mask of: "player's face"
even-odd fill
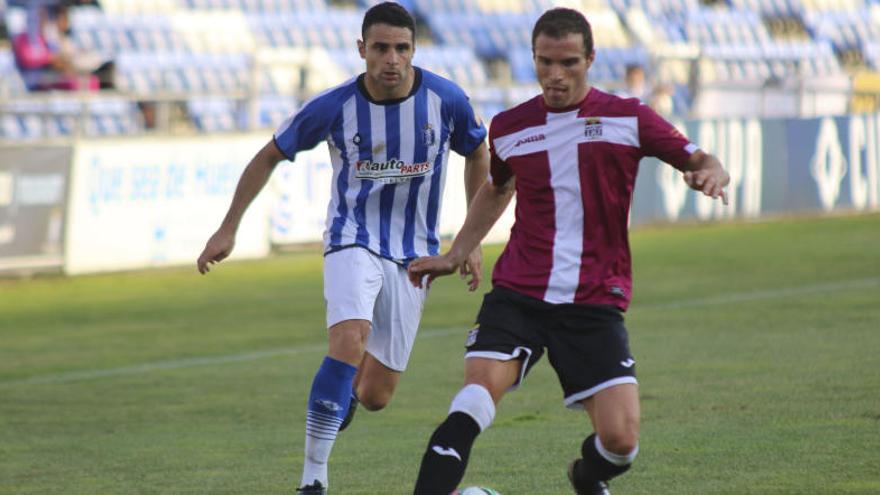
[[[541,33],[536,37],[534,45],[534,60],[537,77],[543,92],[545,103],[552,108],[564,108],[580,102],[586,95],[589,89],[586,74],[595,57],[595,51],[586,56],[583,35],[576,33],[570,33],[561,38],[554,38]]]
[[[413,79],[412,58],[414,54],[413,34],[410,29],[381,23],[370,26],[366,33],[365,40],[358,41],[358,46],[361,57],[366,61],[366,82],[369,92],[379,92],[371,96],[386,99],[405,97],[409,93]]]

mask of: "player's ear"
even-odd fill
[[[366,58],[366,46],[365,42],[361,40],[357,40],[358,51],[361,58],[364,59]]]
[[[586,57],[587,67],[588,70],[592,65],[592,64],[595,60],[596,55],[596,51],[597,50],[593,49],[590,54]]]

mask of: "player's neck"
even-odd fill
[[[363,78],[364,88],[372,101],[379,102],[403,99],[410,95],[415,81],[415,69],[411,67],[407,73],[404,81],[400,84],[393,88],[386,88],[381,85],[370,78],[368,74]]]
[[[554,112],[565,111],[570,110],[579,106],[584,102],[590,93],[592,88],[591,84],[587,84],[584,89],[572,97],[565,105],[559,106],[555,106],[550,103],[545,96],[542,95],[542,101],[544,108]]]

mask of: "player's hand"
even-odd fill
[[[451,259],[448,255],[418,258],[410,263],[407,269],[409,278],[411,282],[416,288],[423,288],[423,280],[427,275],[427,286],[429,289],[433,280],[439,277],[451,274],[458,268],[459,264]]]
[[[684,180],[689,187],[715,199],[721,198],[723,204],[728,205],[727,193],[723,190],[730,183],[730,176],[719,164],[718,166],[710,167],[699,170],[684,172]]]
[[[208,241],[197,261],[197,266],[200,273],[205,274],[210,271],[210,265],[219,262],[228,257],[234,248],[235,240],[235,235],[219,229]]]
[[[465,281],[468,275],[472,276],[468,282],[467,280],[468,290],[472,292],[478,288],[482,278],[482,256],[481,247],[477,246],[470,254],[465,262],[461,264],[459,270],[461,279]]]

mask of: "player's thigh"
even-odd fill
[[[482,386],[488,390],[494,402],[499,403],[504,394],[514,386],[520,379],[525,362],[517,359],[507,360],[501,360],[488,358],[470,357],[465,360],[465,385],[477,384]]]
[[[601,390],[593,396],[582,401],[596,431],[606,448],[616,453],[624,454],[630,452],[637,445],[640,432],[640,406],[638,392],[638,384],[626,383]]]
[[[409,281],[405,268],[389,260],[381,259],[383,277],[382,286],[377,296],[372,319],[372,330],[367,343],[367,352],[379,362],[391,370],[401,372],[405,370],[415,341],[427,293],[426,289],[414,287]]]
[[[627,332],[620,312],[613,308],[604,306],[569,306],[555,313],[552,323],[553,328],[546,333],[548,357],[558,377],[563,390],[565,406],[572,408],[581,408],[582,401],[592,397],[606,389],[625,384],[636,384],[635,363],[630,351]]]
[[[324,294],[327,310],[327,328],[331,327],[347,320],[361,320],[372,321],[375,303],[382,286],[382,269],[379,258],[362,248],[353,247],[327,254],[324,259]]]
[[[489,389],[496,403],[506,391],[514,389],[520,385],[531,368],[543,355],[544,343],[541,338],[544,314],[547,309],[546,303],[497,286],[484,297],[475,328],[470,331],[465,345],[466,349],[465,356],[466,382],[471,383],[481,383]]]

